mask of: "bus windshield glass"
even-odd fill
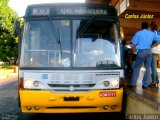
[[[81,68],[85,67],[98,68],[107,68],[121,67],[120,48],[118,34],[118,29],[116,23],[112,21],[100,20],[93,19],[89,21],[88,19],[76,20],[71,19],[59,20],[55,20],[51,19],[51,20],[45,19],[47,20],[29,20],[25,22],[24,26],[22,42],[21,51],[20,67],[51,67],[55,68],[59,67],[64,68]]]

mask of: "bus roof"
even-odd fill
[[[64,4],[60,3],[62,4],[43,4],[29,5],[26,10],[25,17],[43,16],[75,16],[96,16],[94,15],[101,16],[112,16],[116,17],[117,15],[117,13],[114,7],[104,4],[96,4],[86,3],[70,4],[66,3]]]

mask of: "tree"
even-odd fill
[[[16,61],[18,57],[18,40],[14,37],[13,32],[14,23],[18,16],[17,15],[15,11],[11,9],[8,5],[8,1],[10,0],[0,0],[0,9],[1,7],[0,12],[0,61],[8,62],[10,63],[12,61],[16,62]]]

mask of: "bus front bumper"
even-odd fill
[[[19,90],[20,99],[20,103],[22,112],[49,113],[78,113],[97,112],[120,112],[122,108],[123,90],[123,88],[115,90],[94,90],[87,92],[65,92],[67,93],[61,92],[46,91],[24,90]]]

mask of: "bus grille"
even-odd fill
[[[57,72],[58,73],[52,73],[50,77],[52,82],[46,84],[51,88],[53,89],[51,90],[58,91],[87,91],[93,89],[91,88],[95,88],[96,84],[100,81],[108,79],[119,78],[119,72],[113,72],[115,73],[107,72],[90,72],[86,73],[82,72],[65,72],[61,73]]]
[[[108,73],[102,72],[104,73],[53,73],[51,74],[51,78],[52,80],[61,81],[65,81],[63,80],[68,81],[76,81],[74,80],[78,81],[82,81],[80,80],[87,81],[95,81],[95,83],[98,81],[103,80],[101,79],[112,78],[116,76],[116,77],[118,76],[119,78],[119,73],[115,72],[117,73]]]

